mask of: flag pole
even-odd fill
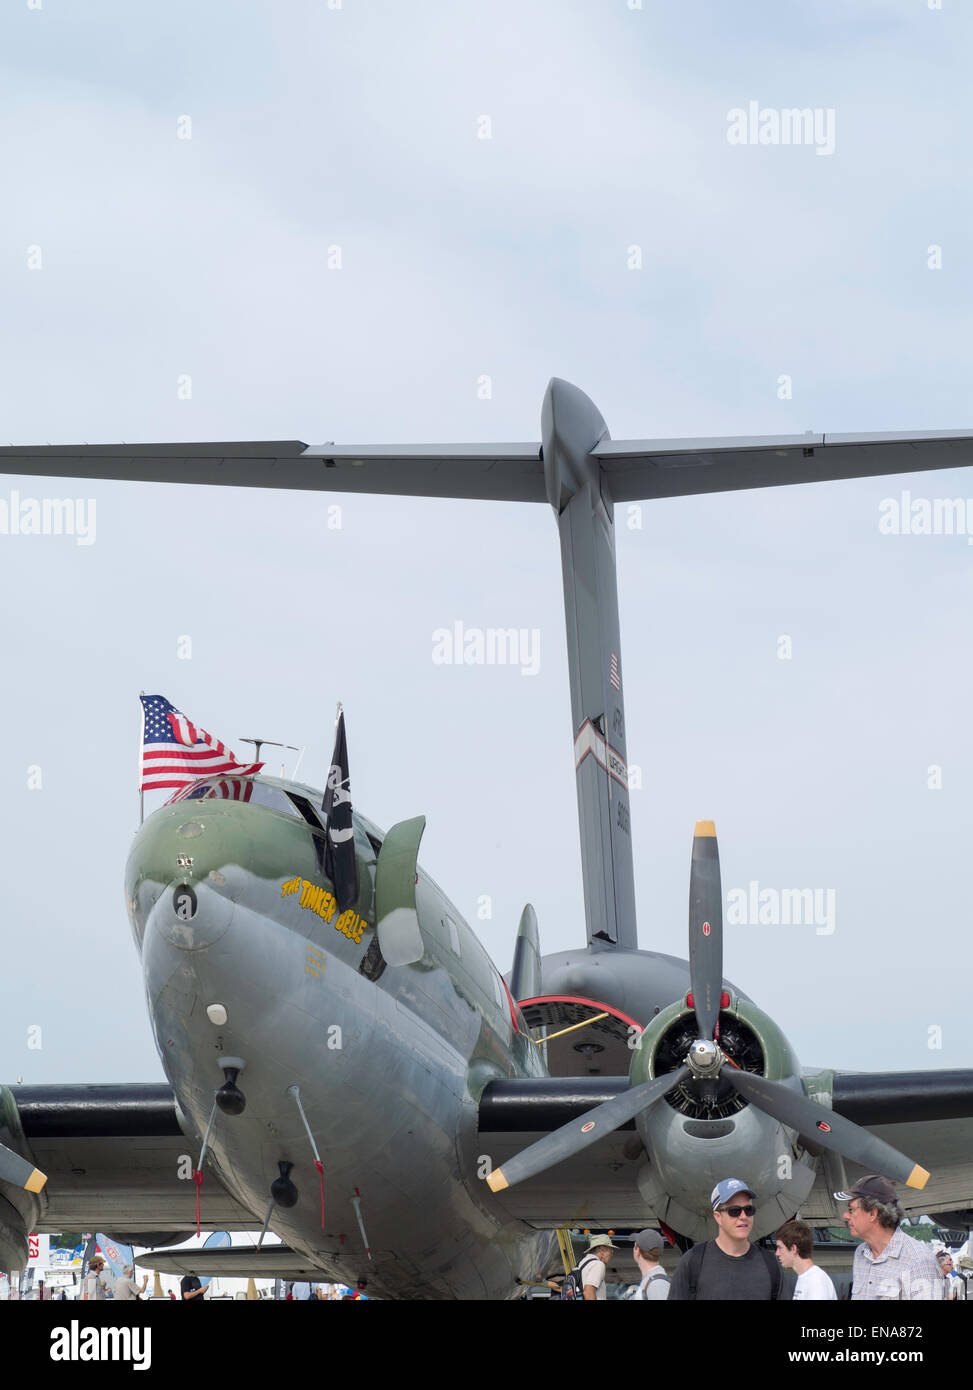
[[[339,699],[336,705],[336,713],[334,723],[334,731],[337,739],[337,732],[343,708],[342,703]],[[328,780],[330,777],[331,767],[329,763],[328,778],[326,778],[326,795],[327,791]]]
[[[139,749],[139,827],[144,823],[144,801],[143,778],[144,736],[144,717],[145,713],[144,706],[141,702],[141,698],[144,694],[144,690],[139,692],[140,698],[141,722],[141,729]]]

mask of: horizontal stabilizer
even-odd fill
[[[603,471],[613,501],[623,503],[631,501],[943,469],[973,465],[973,431],[942,431],[938,432],[849,434],[818,434],[651,441],[603,441],[591,452]]]
[[[34,476],[270,488],[483,500],[561,503],[549,493],[540,441],[509,443],[353,445],[308,445],[298,440],[176,443],[10,446],[0,447],[0,472]],[[819,434],[613,441],[605,430],[601,439],[583,441],[584,459],[601,477],[607,499],[617,503],[736,490],[973,466],[973,430],[891,433]],[[550,398],[583,397],[577,389],[555,379],[548,389]]]
[[[138,1256],[138,1268],[161,1273],[180,1276],[192,1273],[206,1277],[247,1278],[276,1278],[318,1280],[322,1279],[322,1267],[308,1261],[306,1256],[281,1243],[261,1246],[241,1246],[212,1249],[205,1248],[149,1251]]]
[[[122,481],[158,482],[484,500],[545,502],[546,494],[539,444],[451,444],[368,446],[309,446],[299,441],[0,447],[0,473]]]

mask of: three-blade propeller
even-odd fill
[[[548,1135],[516,1156],[501,1169],[493,1170],[486,1179],[492,1191],[497,1192],[546,1170],[629,1121],[637,1114],[653,1105],[661,1096],[689,1074],[689,1067],[684,1067],[622,1093]]]
[[[924,1187],[929,1175],[927,1171],[868,1131],[810,1099],[803,1093],[745,1071],[729,1068],[723,1074],[736,1090],[755,1106],[787,1126],[796,1130],[808,1140],[893,1181],[920,1189]]]
[[[719,858],[714,822],[701,820],[695,827],[691,866],[689,920],[689,958],[692,995],[700,1039],[711,1040],[715,1039],[723,985],[722,914],[722,897]]]
[[[0,1179],[25,1190],[38,1194],[47,1182],[47,1176],[19,1154],[0,1143]]]
[[[723,993],[722,894],[717,841],[713,821],[696,823],[692,856],[689,913],[689,957],[691,992],[689,999],[697,1020],[698,1038],[683,1066],[617,1096],[549,1134],[488,1175],[487,1184],[496,1193],[556,1165],[655,1105],[665,1094],[692,1076],[702,1081],[725,1080],[751,1104],[813,1142],[890,1179],[922,1189],[930,1174],[868,1131],[818,1104],[800,1091],[730,1065],[717,1045],[719,1012],[730,1001]]]

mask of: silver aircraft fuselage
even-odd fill
[[[167,805],[149,816],[136,836],[128,862],[126,889],[131,921],[141,953],[149,1011],[162,1063],[176,1097],[193,1169],[223,1076],[221,1056],[243,1059],[238,1081],[247,1105],[238,1117],[215,1111],[199,1198],[204,1220],[207,1182],[220,1181],[262,1224],[280,1162],[288,1163],[300,1198],[289,1210],[275,1205],[269,1225],[278,1236],[338,1279],[392,1297],[500,1298],[513,1296],[517,1279],[538,1279],[550,1266],[554,1237],[509,1220],[482,1180],[490,1166],[477,1152],[477,1105],[482,1088],[493,1078],[545,1075],[545,1067],[494,966],[468,926],[434,883],[419,870],[415,897],[426,951],[418,967],[375,969],[373,897],[375,847],[382,835],[356,815],[356,845],[362,882],[357,930],[327,908],[328,884],[309,827],[294,811],[209,797]],[[254,793],[285,808],[286,784],[259,777]],[[292,1091],[295,1085],[323,1164],[324,1199],[311,1145]],[[187,1226],[196,1217],[193,1181],[186,1180]],[[211,1022],[210,1005],[225,1010],[226,1023]],[[291,786],[319,806],[321,793]]]

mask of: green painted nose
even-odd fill
[[[253,847],[247,826],[233,808],[199,810],[179,805],[164,808],[150,817],[140,829],[131,849],[126,874],[126,894],[133,928],[140,945],[149,922],[173,945],[189,951],[211,945],[227,932]]]

